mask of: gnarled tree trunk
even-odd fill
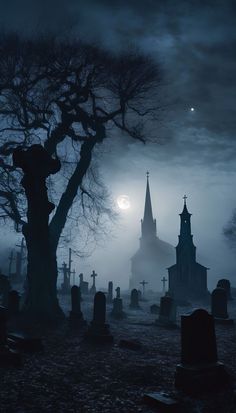
[[[50,244],[49,225],[49,216],[55,205],[49,202],[47,194],[46,179],[50,174],[54,174],[60,170],[60,161],[52,158],[41,145],[34,145],[25,151],[18,149],[13,153],[13,161],[15,166],[21,168],[24,173],[22,184],[25,190],[28,205],[27,216],[27,224],[24,225],[23,231],[26,241],[28,253],[28,259],[27,276],[28,286],[24,308],[24,312],[31,317],[35,319],[46,320],[52,321],[63,315],[58,302],[57,295],[57,268],[56,257]]]

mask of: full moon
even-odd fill
[[[121,195],[117,198],[117,202],[118,206],[121,210],[125,210],[130,208],[130,201],[128,196],[126,195]]]

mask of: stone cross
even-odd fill
[[[145,294],[145,285],[146,285],[149,283],[144,280],[143,281],[139,283],[142,285],[143,291],[143,297]]]
[[[93,277],[93,287],[95,287],[95,279],[97,275],[93,269],[93,271],[91,275],[92,279]]]
[[[116,298],[118,298],[119,300],[120,296],[120,287],[117,287],[115,291],[116,291]]]
[[[165,288],[165,287],[167,280],[164,275],[162,279],[161,280],[161,281],[163,284],[163,294],[164,294],[166,289]]]

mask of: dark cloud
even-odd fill
[[[223,253],[219,253],[215,264],[216,251],[222,251],[224,243],[221,231],[228,218],[236,200],[234,193],[236,142],[235,138],[236,120],[236,83],[235,79],[236,67],[236,2],[227,0],[161,0],[83,0],[60,0],[52,1],[14,0],[0,1],[0,26],[6,30],[15,30],[25,36],[36,36],[48,32],[61,38],[71,36],[79,37],[89,42],[96,42],[117,53],[129,47],[139,47],[145,53],[151,54],[163,66],[165,77],[162,93],[168,105],[161,122],[157,122],[154,131],[155,135],[165,140],[165,145],[155,145],[145,146],[123,139],[108,143],[98,150],[104,151],[102,158],[105,165],[104,172],[105,180],[115,196],[124,192],[133,194],[135,204],[139,204],[139,208],[125,224],[131,231],[130,239],[123,246],[131,245],[123,271],[127,271],[128,259],[133,254],[139,234],[138,222],[142,215],[142,199],[145,181],[145,171],[150,168],[152,178],[153,198],[158,206],[155,213],[160,219],[161,234],[165,240],[176,243],[178,231],[178,214],[181,208],[181,197],[186,191],[190,196],[191,210],[194,214],[194,233],[200,253],[206,255],[205,261],[211,268],[224,269],[226,260],[228,264],[228,272],[233,278],[235,261],[234,257],[226,259]],[[190,107],[194,107],[196,112],[190,112]],[[124,279],[128,279],[128,274],[124,272]],[[213,277],[221,274],[213,272]],[[101,266],[101,272],[106,270]],[[118,236],[122,239],[123,233]]]

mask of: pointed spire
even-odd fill
[[[149,184],[149,173],[147,170],[146,177],[147,175],[146,193],[145,204],[144,213],[144,217],[143,221],[153,221],[153,217],[152,210],[151,200]]]
[[[180,239],[183,240],[188,238],[189,236],[190,238],[192,237],[191,232],[191,215],[188,211],[186,203],[187,196],[185,194],[183,198],[184,200],[184,204],[182,213],[180,215],[181,220],[180,229]]]
[[[151,200],[149,184],[149,172],[147,172],[146,177],[147,175],[146,192],[144,214],[143,220],[141,221],[142,233],[142,238],[149,239],[153,239],[153,237],[156,237],[156,220],[153,219],[152,207]]]
[[[187,201],[187,197],[185,194],[183,197],[184,203],[183,210],[181,214],[179,215],[187,215],[191,216],[192,214],[189,213],[187,208],[186,199]]]

